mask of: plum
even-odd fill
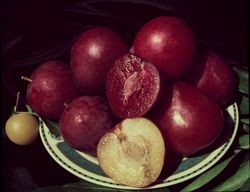
[[[217,102],[223,105],[227,105],[230,100],[234,94],[236,87],[236,75],[231,67],[226,63],[224,59],[217,54],[211,51],[209,51],[204,54],[201,57],[198,61],[200,61],[196,65],[196,67],[191,70],[188,76],[189,81],[206,94]]]
[[[149,120],[145,118],[134,118],[130,119],[126,119],[118,124],[112,129],[105,134],[101,139],[98,145],[97,152],[97,156],[100,166],[105,173],[114,180],[120,183],[128,186],[137,187],[144,187],[149,185],[155,181],[159,176],[163,167],[165,154],[165,145],[164,140],[161,133],[158,128],[154,123]]]
[[[84,32],[75,43],[72,48],[71,53],[71,66],[75,82],[77,86],[83,94],[90,95],[100,95],[105,93],[105,87],[106,77],[109,70],[114,61],[119,57],[129,52],[129,48],[128,47],[117,33],[108,28],[102,27],[94,27]]]
[[[80,151],[86,152],[94,155],[96,152],[97,145],[100,139],[104,134],[108,130],[113,126],[113,115],[110,110],[105,99],[99,96],[82,96],[69,103],[62,114],[59,122],[60,132],[65,142],[71,146],[71,147]]]
[[[161,16],[151,20],[142,27],[137,34],[134,41],[134,50],[135,54],[145,60],[150,62],[158,67],[159,71],[166,75],[171,79],[177,79],[183,76],[187,69],[192,65],[196,52],[196,45],[195,38],[193,32],[189,26],[181,19],[176,17],[170,16]]]
[[[63,111],[65,107],[64,104],[69,102],[79,96],[79,92],[74,83],[71,71],[69,66],[62,62],[58,61],[47,61],[39,66],[32,74],[30,78],[21,77],[24,79],[28,79],[29,83],[27,89],[27,101],[31,108],[36,112],[42,117],[51,120],[55,121],[59,121],[60,116]]]
[[[166,144],[172,149],[176,152],[181,155],[186,156],[193,154],[206,147],[213,143],[220,134],[222,130],[223,126],[223,115],[219,105],[204,94],[197,88],[190,84],[185,82],[174,82],[172,88],[172,94],[168,93],[170,94],[166,97],[165,103],[159,111],[158,116],[153,120],[156,124],[161,130],[163,134]]]
[[[126,118],[139,117],[143,115],[151,109],[154,104],[157,100],[160,88],[160,76],[155,66],[150,63],[144,61],[136,56],[132,54],[127,54],[117,60],[116,60],[114,64],[108,73],[107,77],[106,88],[106,94],[111,108],[116,115],[121,118]]]

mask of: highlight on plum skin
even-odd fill
[[[109,28],[105,27],[93,27],[84,32],[77,40],[74,44],[71,50],[71,67],[73,74],[74,79],[77,86],[83,95],[102,95],[105,91],[105,83],[107,74],[113,63],[116,59],[128,53],[129,52],[129,48],[122,39],[119,34]]]
[[[113,125],[113,115],[107,104],[106,100],[99,96],[82,96],[72,101],[72,102],[67,105],[64,111],[61,116],[59,123],[60,131],[63,138],[65,142],[73,148],[78,150],[84,152],[94,155],[96,154],[96,148],[98,143],[100,139]]]
[[[171,16],[160,16],[149,21],[140,29],[136,35],[133,46],[134,50],[134,54],[143,59],[150,62],[156,66],[162,73],[170,79],[175,80],[182,78],[186,72],[193,64],[194,59],[196,55],[196,41],[195,36],[190,26],[183,20],[179,18]]]
[[[234,94],[237,86],[237,78],[235,73],[232,68],[221,56],[216,53],[212,51],[207,51],[201,55],[195,66],[190,72],[188,75],[189,82],[193,84],[198,88],[203,91],[206,95],[213,99],[217,102],[224,106],[228,105]]]
[[[117,116],[121,118],[127,118],[138,117],[142,116],[148,112],[152,108],[156,102],[158,98],[160,89],[160,76],[158,71],[155,66],[150,63],[144,61],[138,57],[132,54],[128,54],[115,61],[107,76],[106,87],[106,93],[110,107]]]
[[[203,149],[212,144],[221,133],[223,128],[223,122],[224,120],[222,111],[218,104],[204,94],[202,91],[190,84],[185,82],[174,82],[172,89],[172,96],[167,97],[165,102],[162,106],[160,111],[153,121],[161,130],[167,145],[171,148],[176,152],[184,156],[188,156],[194,154],[202,149]]]
[[[27,89],[27,101],[33,110],[38,113],[41,117],[49,119],[49,120],[58,121],[65,107],[64,104],[67,104],[80,95],[79,91],[76,87],[73,80],[72,73],[70,69],[69,65],[66,64],[60,61],[48,61],[41,64],[32,74],[30,78],[27,78],[29,82]],[[23,79],[27,79],[24,76]]]

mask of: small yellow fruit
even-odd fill
[[[20,145],[27,145],[31,143],[37,138],[38,134],[38,123],[36,119],[33,115],[30,114],[25,112],[22,112],[11,116],[7,121],[5,126],[5,130],[8,137],[13,143]]]

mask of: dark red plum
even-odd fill
[[[172,95],[167,97],[166,96],[165,106],[162,106],[161,111],[158,116],[155,120],[156,125],[158,125],[162,132],[165,139],[166,144],[176,152],[184,156],[187,156],[195,153],[205,148],[215,141],[220,134],[222,130],[223,126],[223,115],[221,110],[217,103],[216,103],[192,85],[185,82],[174,82],[172,89]]]
[[[187,69],[192,65],[196,50],[196,46],[195,39],[193,32],[189,26],[181,19],[175,17],[169,16],[162,16],[151,20],[142,27],[137,34],[134,41],[134,51],[136,55],[147,61],[148,61],[157,66],[160,71],[171,79],[177,79],[183,76]]]
[[[61,134],[65,142],[73,148],[83,152],[86,152],[91,154],[95,154],[98,143],[100,139],[106,132],[108,130],[113,126],[113,115],[108,106],[106,102],[102,97],[96,96],[81,96],[70,103],[65,109],[60,119],[59,124]]]
[[[107,97],[111,108],[118,117],[125,118],[139,117],[142,116],[150,110],[157,100],[158,98],[160,87],[160,77],[158,71],[155,66],[150,63],[144,61],[136,56],[132,54],[128,54],[116,60],[116,61],[110,70],[107,77],[106,88]]]
[[[227,105],[230,100],[234,94],[235,93],[236,85],[236,75],[233,70],[232,67],[227,64],[224,59],[217,54],[211,51],[208,52],[202,55],[200,61],[197,63],[195,68],[190,71],[189,77],[189,81],[204,92],[206,94],[217,102],[223,105]]]
[[[74,79],[77,86],[83,94],[92,95],[100,95],[105,92],[105,87],[106,77],[109,70],[114,61],[119,57],[129,52],[129,48],[128,47],[117,33],[113,31],[108,28],[100,27],[94,27],[84,32],[80,37],[75,43],[72,48],[71,53],[71,66],[73,73]]]
[[[55,121],[59,121],[60,116],[66,106],[63,105],[68,103],[72,100],[79,96],[79,92],[74,83],[71,71],[69,66],[62,62],[58,61],[49,61],[40,65],[32,74],[30,78],[30,82],[27,88],[27,101],[31,108],[36,112],[42,117],[51,120]]]

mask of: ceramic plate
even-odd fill
[[[99,168],[98,162],[96,158],[84,153],[78,151],[73,149],[63,142],[63,140],[52,135],[49,129],[44,122],[40,118],[40,136],[44,145],[46,149],[53,159],[65,169],[75,175],[84,180],[100,185],[108,187],[123,189],[137,189],[131,187],[125,186],[117,183],[105,175],[103,171]],[[192,178],[202,173],[212,167],[215,163],[219,161],[229,148],[235,138],[238,127],[239,117],[238,106],[234,103],[227,108],[225,113],[226,119],[226,124],[224,128],[227,133],[226,139],[222,140],[218,146],[208,152],[208,151],[196,156],[188,158],[183,159],[182,161],[171,175],[167,176],[161,180],[161,182],[155,184],[147,188],[161,188],[180,183],[187,180]]]

